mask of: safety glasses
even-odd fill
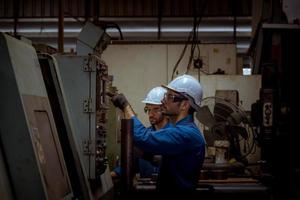
[[[180,102],[184,100],[189,100],[185,97],[180,95],[174,95],[166,93],[164,95],[164,99],[165,101],[169,101],[172,100],[174,102]]]
[[[153,109],[146,107],[145,106],[144,111],[145,113],[149,115],[150,113],[154,114],[161,113],[162,112],[161,108],[151,108]]]

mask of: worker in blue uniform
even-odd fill
[[[170,125],[168,122],[168,117],[162,114],[162,101],[166,92],[166,89],[162,87],[154,87],[154,88],[150,90],[146,96],[146,98],[141,102],[145,103],[144,111],[147,113],[151,126],[147,128],[152,131],[158,130],[169,127]],[[153,175],[158,173],[161,157],[161,155],[153,155],[153,154],[146,151],[142,151],[142,156],[137,160],[138,164],[140,177],[143,178],[152,177]]]
[[[169,127],[168,118],[167,116],[163,115],[162,110],[162,101],[166,92],[166,88],[160,87],[155,87],[150,90],[146,96],[142,101],[145,105],[144,110],[148,117],[149,121],[151,125],[147,128],[153,131],[158,130]],[[136,165],[138,169],[137,172],[141,178],[151,178],[158,173],[161,157],[161,155],[155,155],[149,152],[146,152],[139,149],[135,149],[135,154],[136,160],[135,158]],[[116,178],[120,177],[121,169],[119,165],[111,172],[112,178]]]
[[[189,75],[182,75],[171,81],[167,86],[162,86],[167,89],[163,101],[163,113],[168,116],[173,126],[155,131],[148,129],[140,122],[132,108],[123,94],[117,94],[113,96],[111,100],[115,106],[121,109],[124,113],[125,118],[134,120],[134,141],[135,145],[144,150],[155,154],[159,154],[163,156],[157,182],[157,189],[161,194],[179,198],[193,194],[197,186],[198,179],[205,155],[205,144],[203,136],[194,122],[193,113],[199,110],[203,92],[202,87],[198,81],[193,77]]]

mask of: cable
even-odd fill
[[[174,67],[173,70],[171,78],[172,81],[175,73],[185,53],[187,47],[192,37],[191,55],[190,53],[189,63],[187,68],[188,68],[191,62],[194,52],[195,47],[198,40],[198,31],[199,25],[201,22],[204,10],[205,10],[208,0],[205,0],[201,8],[201,13],[198,20],[195,20],[198,18],[195,18],[194,22],[194,26],[192,31],[190,32],[186,43],[179,58]],[[200,54],[200,47],[199,49],[199,56]],[[193,38],[192,36],[193,34]]]
[[[113,22],[109,22],[105,24],[105,26],[104,30],[106,30],[106,28],[116,28],[118,31],[120,35],[120,39],[123,40],[124,40],[124,39],[121,29],[119,25]]]

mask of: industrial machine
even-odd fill
[[[101,54],[110,40],[109,36],[100,28],[88,22],[82,30],[78,38],[77,53],[69,55],[59,54],[52,55],[40,52],[38,55],[32,46],[5,34],[0,34],[1,69],[1,91],[3,95],[0,105],[1,110],[0,119],[1,174],[1,181],[5,187],[4,199],[103,199],[113,199],[113,185],[108,166],[106,154],[106,140],[108,116],[108,100],[106,94],[109,91],[113,92],[112,77],[108,75],[108,67],[101,58]]]
[[[58,130],[56,126],[45,86],[35,50],[32,46],[27,44],[12,37],[1,33],[0,36],[0,58],[1,62],[0,73],[1,96],[0,107],[0,140],[2,168],[0,174],[6,174],[5,187],[0,190],[5,191],[3,199],[70,199],[73,195],[72,189],[61,146],[58,136]]]
[[[113,195],[113,186],[109,171],[106,153],[106,140],[108,116],[107,117],[108,105],[108,100],[106,94],[112,87],[112,76],[108,76],[108,68],[104,61],[100,58],[101,54],[109,41],[109,36],[100,28],[88,22],[84,27],[78,38],[76,55],[70,55],[58,54],[51,56],[43,53],[39,54],[39,58],[43,71],[44,79],[48,78],[48,92],[51,96],[51,104],[58,110],[56,118],[59,124],[59,119],[63,121],[61,125],[67,127],[65,130],[67,137],[63,139],[71,144],[70,149],[65,149],[66,154],[72,157],[74,161],[67,162],[70,171],[75,171],[72,183],[76,184],[78,178],[80,185],[74,186],[80,189],[81,193],[77,196],[84,196],[88,199],[108,198],[109,200]]]

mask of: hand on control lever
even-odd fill
[[[111,98],[111,100],[115,107],[117,107],[121,109],[121,110],[125,110],[123,109],[129,104],[125,96],[121,93],[119,94],[114,94]]]

